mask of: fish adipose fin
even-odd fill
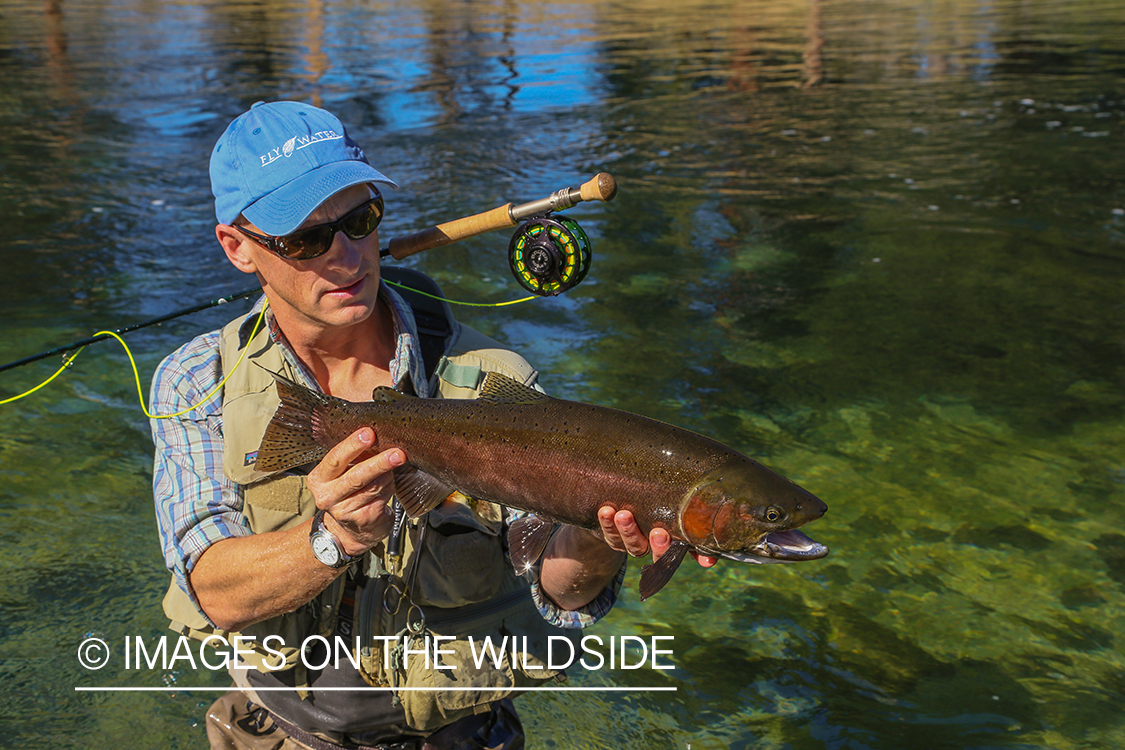
[[[534,516],[528,516],[513,521],[509,527],[508,540],[510,557],[514,568],[517,574],[522,575],[531,569],[540,559],[555,529],[554,524]]]
[[[435,477],[408,465],[394,469],[395,494],[409,518],[418,518],[439,505],[456,490]]]
[[[482,401],[511,404],[530,404],[548,400],[549,396],[503,375],[493,372],[488,372],[485,377],[478,398]]]
[[[400,393],[393,388],[386,386],[379,386],[373,390],[372,398],[373,402],[388,403],[400,400],[406,398],[405,394]]]
[[[689,544],[680,540],[673,540],[669,549],[654,563],[643,567],[639,586],[640,598],[644,601],[659,592],[668,582],[678,568],[687,552],[692,548]]]

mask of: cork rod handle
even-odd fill
[[[422,251],[446,245],[456,241],[498,229],[514,226],[522,219],[534,214],[571,207],[579,202],[595,200],[605,202],[613,199],[617,191],[616,181],[610,174],[602,172],[577,188],[567,188],[559,191],[546,198],[517,206],[509,203],[482,213],[449,221],[409,235],[392,238],[383,254],[389,254],[398,261]]]
[[[388,246],[390,255],[398,261],[422,251],[446,245],[468,237],[506,227],[514,226],[516,222],[510,217],[510,208],[512,204],[509,203],[486,212],[446,222],[410,235],[391,239]]]

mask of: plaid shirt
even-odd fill
[[[150,420],[155,447],[154,484],[155,507],[166,565],[178,585],[206,618],[188,582],[188,575],[206,549],[221,539],[253,534],[243,512],[243,488],[225,477],[223,469],[222,390],[181,417]],[[167,357],[155,370],[150,397],[152,414],[174,414],[196,404],[222,380],[218,329],[195,338]],[[417,396],[430,397],[412,309],[394,290],[381,283],[380,296],[393,312],[397,352],[388,369],[396,388],[401,388],[409,375]],[[612,583],[590,604],[578,611],[564,611],[543,595],[538,584],[538,570],[532,571],[532,595],[544,619],[561,628],[582,628],[593,624],[612,608],[624,577],[624,564]],[[271,336],[306,387],[321,390],[314,377],[294,353],[270,312],[265,315]],[[264,298],[256,304],[242,325],[248,334],[264,304]],[[509,510],[508,521],[527,513]]]

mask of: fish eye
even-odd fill
[[[768,523],[777,523],[782,519],[784,515],[782,511],[776,507],[771,506],[765,510],[765,518]]]

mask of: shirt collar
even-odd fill
[[[421,347],[413,311],[398,293],[381,280],[378,297],[391,310],[394,327],[395,353],[389,365],[389,371],[395,390],[405,390],[408,379],[416,395],[425,398],[430,396],[430,389],[424,366]],[[301,376],[307,387],[321,390],[312,374],[294,353],[271,311],[267,310],[265,318],[271,340],[280,347],[285,358]],[[250,337],[266,299],[264,294],[255,304],[239,328],[240,348],[248,345]]]
[[[430,397],[429,383],[426,375],[419,336],[413,310],[397,292],[381,280],[380,285],[380,299],[385,300],[391,310],[394,321],[396,344],[396,351],[389,368],[396,389],[402,390],[408,376],[417,396],[424,398]]]

